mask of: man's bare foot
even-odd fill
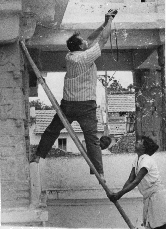
[[[101,179],[105,184],[106,182],[106,181],[104,177],[104,174],[99,174]],[[99,184],[101,184],[100,181]]]
[[[39,163],[40,158],[41,157],[34,154],[31,159],[30,162],[30,163],[34,162]]]

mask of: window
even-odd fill
[[[58,141],[58,148],[62,149],[63,150],[67,151],[67,139],[65,138],[59,138]]]

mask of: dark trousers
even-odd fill
[[[98,172],[99,174],[103,173],[102,153],[101,151],[99,138],[97,136],[97,123],[98,121],[96,115],[96,107],[97,109],[96,101],[92,100],[88,101],[66,101],[62,99],[60,107],[68,120],[70,124],[71,122],[76,121],[79,123],[84,135],[85,141],[86,142],[87,154],[89,158]],[[36,155],[41,156],[39,157],[45,158],[48,153],[52,147],[55,141],[58,137],[60,135],[60,131],[64,128],[64,126],[59,117],[56,113],[54,117],[50,124],[46,129],[41,138],[39,145],[37,149]],[[93,173],[92,170],[91,173]]]
[[[165,225],[155,228],[153,229],[166,229],[166,223]]]

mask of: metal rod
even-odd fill
[[[45,91],[53,106],[60,118],[65,127],[68,131],[70,135],[77,147],[80,151],[82,155],[88,164],[102,186],[106,193],[112,193],[109,189],[107,185],[104,183],[99,174],[92,163],[88,157],[84,148],[71,126],[67,119],[61,110],[61,109],[57,101],[47,85],[42,78],[41,74],[39,70],[32,59],[23,41],[20,41],[22,48],[23,49],[25,54],[39,81]],[[117,201],[114,203],[121,215],[129,227],[129,228],[133,229],[135,228],[122,208]]]

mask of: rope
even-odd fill
[[[115,34],[116,48],[117,51],[116,52],[117,56],[116,54],[116,60],[114,57],[113,51],[112,40],[112,36],[110,32],[110,38],[111,52],[113,60],[117,62],[119,61],[119,51],[117,37],[117,30],[114,22],[115,32]]]

